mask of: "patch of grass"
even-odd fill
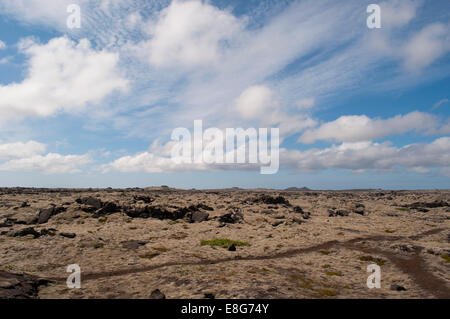
[[[326,269],[332,267],[330,265],[326,264],[324,265],[322,265],[321,268]]]
[[[343,276],[342,273],[334,271],[329,271],[325,273],[329,276]]]
[[[146,259],[151,259],[156,257],[160,255],[160,253],[148,253],[144,254],[138,256],[141,258]]]
[[[202,245],[200,246],[218,246],[223,248],[227,248],[233,244],[236,246],[249,246],[251,245],[247,242],[243,242],[229,239],[217,238],[219,239],[207,240],[201,240],[200,244]]]
[[[337,295],[340,293],[336,290],[334,289],[330,289],[322,288],[324,289],[320,289],[316,292],[318,292],[318,297],[332,297]]]
[[[291,275],[290,278],[291,281],[300,281],[300,283],[296,283],[298,287],[307,289],[314,290],[314,288],[312,284],[313,282],[312,280],[305,278],[306,277],[300,274],[295,274],[297,275]]]
[[[386,260],[379,258],[375,258],[371,256],[359,256],[358,259],[365,262],[373,262],[375,263],[379,266],[383,266],[386,262]]]
[[[444,254],[440,256],[442,257],[440,258],[442,258],[447,262],[445,263],[450,263],[450,256],[448,254]]]

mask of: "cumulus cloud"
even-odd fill
[[[449,37],[449,26],[440,23],[436,23],[427,26],[413,36],[405,46],[403,50],[405,68],[409,70],[414,71],[420,70],[428,66],[448,52],[450,50]]]
[[[304,151],[280,149],[280,164],[286,168],[302,172],[312,172],[335,168],[340,169],[349,169],[356,173],[364,172],[368,170],[389,171],[399,168],[406,168],[417,173],[424,174],[429,173],[431,169],[438,168],[444,171],[450,172],[450,137],[442,137],[428,144],[412,144],[401,147],[392,146],[390,142],[381,143],[365,142],[344,143],[323,149],[312,149]],[[162,156],[149,152],[144,152],[133,155],[122,157],[102,167],[103,171],[162,173],[187,171],[240,170],[259,170],[259,164],[229,164],[225,165],[200,163],[177,163],[167,156]]]
[[[276,126],[280,128],[280,135],[289,135],[303,130],[317,124],[309,115],[302,113],[290,114],[282,109],[274,91],[268,87],[263,85],[258,85],[254,86],[251,86],[244,90],[236,100],[234,106],[242,118],[248,120],[258,120],[258,123],[263,126]],[[311,100],[304,100],[303,103],[311,103]]]
[[[36,116],[43,117],[51,115],[59,111],[78,111],[89,105],[98,103],[115,90],[126,90],[128,81],[120,75],[118,68],[118,54],[101,51],[96,51],[90,47],[89,41],[85,39],[76,43],[65,37],[51,39],[47,44],[38,44],[29,39],[20,43],[21,50],[29,57],[27,77],[21,82],[0,86],[0,115],[3,120],[10,118],[18,118],[26,116]]]
[[[166,8],[161,12],[158,20],[155,25],[151,27],[150,33],[152,38],[147,44],[149,58],[151,63],[157,66],[170,66],[180,64],[185,66],[194,67],[200,64],[211,64],[217,62],[220,57],[223,49],[243,27],[242,22],[230,13],[198,0],[192,1],[174,1]]]
[[[301,110],[307,110],[313,108],[315,105],[315,99],[313,98],[306,98],[299,100],[296,104],[298,109]]]
[[[0,171],[33,171],[51,174],[58,173],[74,173],[80,171],[79,167],[80,167],[91,162],[90,155],[64,155],[53,153],[45,154],[47,145],[33,141],[29,141],[27,142],[22,142],[6,143],[0,144]]]
[[[40,172],[48,174],[73,173],[76,173],[81,171],[79,167],[86,164],[90,163],[92,159],[87,155],[63,155],[52,153],[45,155],[37,155],[29,157],[11,160],[4,163],[0,164],[0,170],[7,171],[31,171]]]
[[[281,149],[280,157],[281,163],[288,167],[304,172],[308,172],[333,168],[340,168],[358,171],[368,169],[388,170],[400,167],[404,167],[412,169],[417,172],[424,173],[428,172],[428,168],[441,168],[450,167],[450,137],[442,137],[429,144],[411,144],[399,148],[392,146],[389,142],[383,143],[366,142],[344,143],[340,145],[334,145],[328,148],[322,149],[313,149],[305,151],[291,150]]]
[[[46,149],[46,145],[34,141],[30,141],[25,143],[21,142],[12,143],[0,144],[0,159],[17,158],[21,158],[32,157],[32,156],[44,153]]]
[[[267,115],[267,113],[278,107],[277,103],[274,98],[274,94],[271,89],[265,86],[260,85],[258,86],[252,86],[246,89],[237,99],[235,103],[235,107],[244,119],[251,119],[260,118]]]
[[[436,119],[430,114],[415,111],[404,115],[398,115],[394,117],[386,119],[380,119],[378,118],[372,119],[364,115],[358,116],[340,116],[337,120],[323,124],[317,128],[307,130],[300,136],[299,141],[306,144],[311,144],[318,140],[336,141],[345,142],[369,141],[375,139],[391,135],[405,133],[409,131],[425,132],[434,129],[437,125]]]
[[[0,12],[14,15],[16,18],[26,22],[37,23],[54,26],[61,28],[66,27],[66,20],[69,14],[67,12],[67,7],[75,2],[78,4],[83,5],[89,2],[91,0],[79,0],[75,1],[71,0],[0,0]]]

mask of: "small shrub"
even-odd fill
[[[158,253],[148,253],[144,254],[138,256],[141,258],[146,259],[151,259],[156,257],[160,254]]]
[[[236,246],[249,246],[251,245],[247,242],[235,241],[237,240],[224,239],[218,238],[220,239],[206,240],[201,240],[201,246],[218,246],[223,248],[227,248],[233,244]]]
[[[373,262],[377,264],[379,266],[383,266],[385,264],[386,260],[379,258],[375,258],[371,256],[361,256],[360,255],[359,260],[366,262]]]
[[[440,256],[442,257],[440,258],[442,258],[447,262],[445,263],[450,263],[450,256],[448,254],[444,254]]]

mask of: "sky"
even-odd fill
[[[134,0],[0,0],[0,186],[47,187],[145,187],[163,185],[184,188],[264,187],[268,188],[307,187],[314,189],[382,188],[387,189],[449,189],[450,182],[450,2],[446,0],[337,1],[317,0],[286,1],[274,0],[148,1]],[[279,172],[271,175],[260,174],[258,165],[176,164],[171,160],[172,132],[178,126],[193,130],[194,120],[202,120],[204,128],[280,128]],[[380,6],[381,28],[367,28],[368,5],[374,3]],[[73,3],[80,7],[80,27],[70,28],[74,11],[68,10]]]

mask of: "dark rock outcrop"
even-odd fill
[[[150,295],[149,299],[160,299],[158,300],[166,299],[166,296],[158,289],[157,289],[153,291],[152,292]]]
[[[47,285],[51,282],[50,281],[32,276],[24,274],[17,274],[11,273],[4,271],[0,271],[0,299],[34,299],[38,298],[39,287]]]

